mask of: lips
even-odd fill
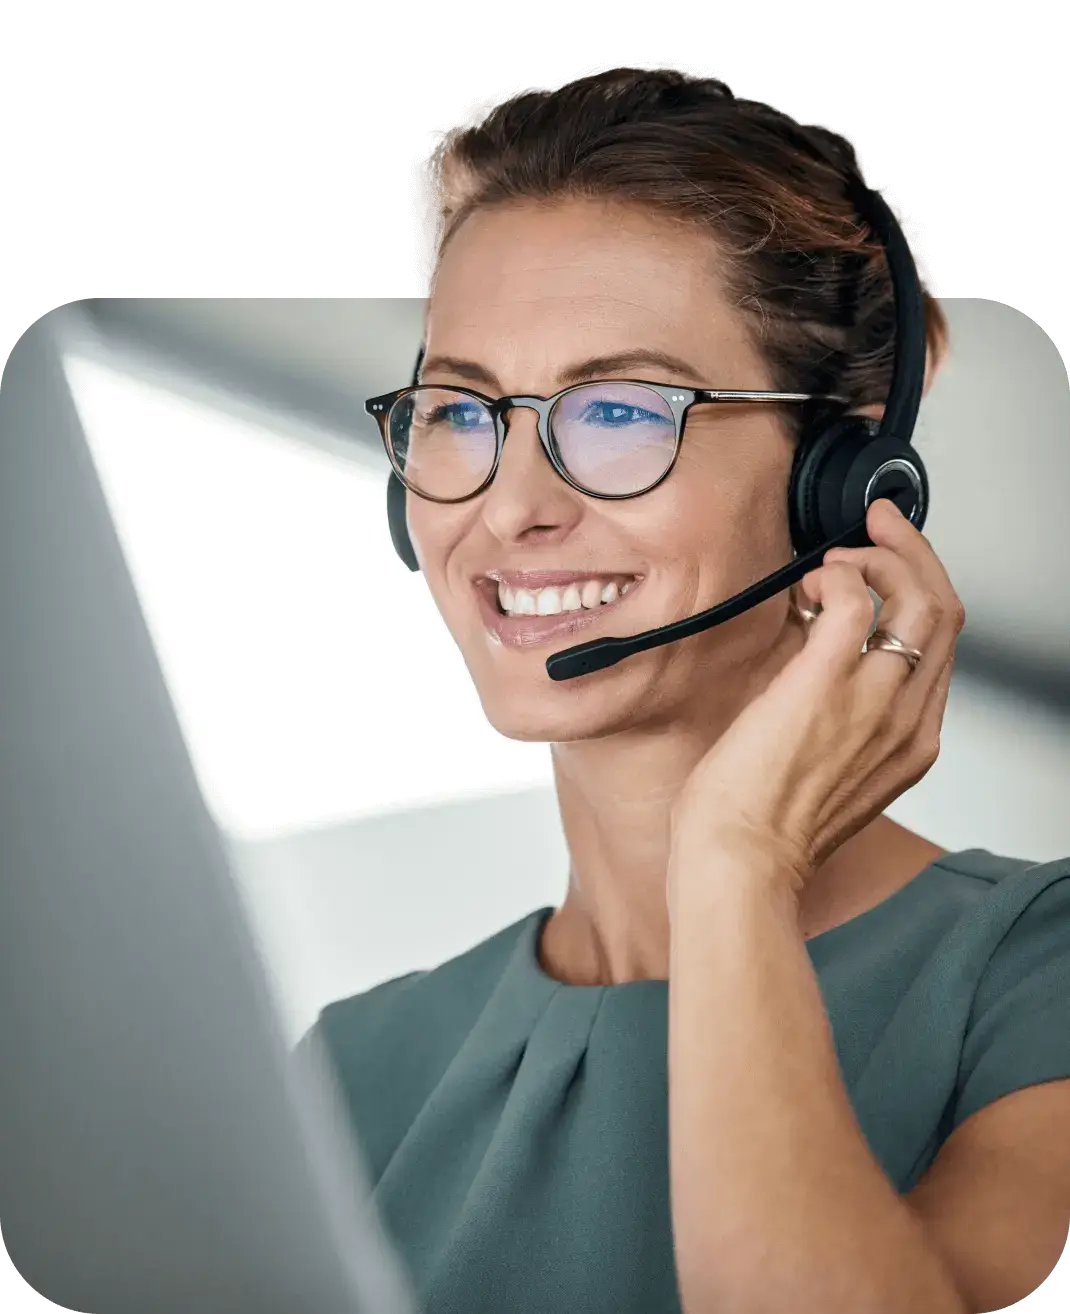
[[[571,572],[503,572],[474,581],[482,621],[488,632],[504,646],[512,648],[524,648],[568,640],[573,635],[585,635],[603,624],[607,616],[615,617],[621,608],[627,605],[641,585],[642,577],[635,578],[625,596],[590,610],[572,611],[550,616],[503,614],[498,605],[498,582],[529,588],[566,586],[579,579],[588,578]]]

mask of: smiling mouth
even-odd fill
[[[502,581],[487,581],[496,585],[492,596],[500,615],[511,617],[551,618],[600,611],[624,598],[637,584],[637,577],[628,575],[613,576],[594,576],[556,585],[547,585],[536,588],[517,587]]]
[[[614,613],[639,589],[643,577],[622,574],[581,577],[567,575],[536,587],[525,587],[490,577],[474,580],[484,626],[496,642],[506,647],[521,648],[550,643],[596,626],[606,612]]]

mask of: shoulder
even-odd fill
[[[982,938],[988,951],[974,1000],[974,1021],[993,1009],[1012,1004],[1024,986],[1033,1005],[1038,1004],[1040,991],[1058,983],[1065,989],[1070,988],[1070,858],[1041,862],[1001,859],[987,853],[982,866],[990,887],[975,915],[976,933]]]
[[[911,1203],[961,1284],[973,1293],[975,1309],[991,1309],[1027,1295],[1051,1272],[1066,1242],[1068,1209],[1067,1173],[1070,1118],[1070,859],[1032,863],[987,856],[977,865],[989,886],[964,924],[985,952],[970,992],[961,1034],[951,1025],[961,1044],[952,1091],[943,1114],[935,1156],[919,1164],[922,1180],[910,1194]],[[946,1019],[934,1015],[930,1025],[944,1028]]]
[[[328,1061],[373,1172],[373,1180],[455,1058],[507,974],[521,935],[536,913],[532,913],[431,969],[419,969],[385,981],[361,993],[326,1004],[297,1049],[317,1048]]]
[[[517,949],[519,937],[536,913],[532,913],[435,967],[411,971],[352,996],[326,1004],[301,1045],[313,1038],[329,1057],[345,1088],[355,1096],[381,1088],[387,1078],[395,1091],[407,1085],[424,1088],[450,1062],[502,980]]]
[[[1070,859],[1045,862],[996,854],[981,848],[944,853],[881,904],[809,942],[828,989],[848,997],[869,980],[888,1002],[901,991],[913,991],[915,998],[946,1015],[952,1002],[957,1015],[967,1008],[978,981],[994,957],[1005,963],[1036,942],[1037,934],[1055,921],[1065,928],[1064,943],[1070,945]]]
[[[495,988],[509,964],[520,934],[535,913],[528,915],[433,968],[415,970],[379,984],[361,993],[326,1004],[318,1016],[317,1027],[332,1049],[342,1052],[354,1044],[373,1044],[386,1033],[396,1040],[412,1029],[425,1035],[430,1029],[447,1034],[472,1022]]]
[[[942,855],[924,874],[929,883],[932,904],[941,906],[946,912],[946,929],[979,943],[987,955],[1010,956],[1014,950],[1035,941],[1038,934],[1050,937],[1055,927],[1067,929],[1070,916],[1070,857],[1041,861],[996,854],[984,849],[971,849]]]
[[[974,851],[971,866],[989,886],[963,928],[982,951],[973,987],[963,1042],[954,1123],[959,1124],[974,1112],[1006,1094],[1026,1086],[1070,1076],[1070,857],[1045,863],[1007,859]]]
[[[1013,1013],[1016,1001],[1027,996],[1035,1006],[1039,992],[1057,981],[1070,992],[1070,858],[1041,862],[1001,856],[982,849],[942,857],[936,865],[942,869],[945,899],[952,909],[947,933],[941,940],[938,956],[945,971],[971,984],[970,1026],[974,1029],[983,1017]]]
[[[944,853],[932,864],[932,868],[940,870],[958,879],[959,889],[972,891],[973,901],[991,895],[999,897],[1009,892],[1025,888],[1024,881],[1042,885],[1048,882],[1056,883],[1070,876],[1070,855],[1053,860],[1040,860],[997,853],[983,848],[972,848]]]
[[[1004,870],[993,879],[993,898],[999,902],[1002,934],[992,956],[1006,964],[1023,955],[1031,963],[1054,956],[1065,958],[1070,954],[1070,857],[1052,861],[1025,863],[1019,860],[993,859],[993,865]]]

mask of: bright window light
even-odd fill
[[[385,475],[281,436],[271,429],[83,356],[70,356],[67,376],[206,802],[225,831],[245,839],[258,839],[398,808],[548,784],[552,776],[547,746],[509,741],[488,726],[460,657],[418,575],[409,574],[392,553],[385,517]]]

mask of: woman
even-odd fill
[[[408,529],[425,578],[496,729],[513,738],[549,741],[570,864],[567,895],[434,970],[417,971],[325,1008],[315,1030],[327,1045],[368,1157],[378,1205],[428,1311],[738,1314],[757,1310],[934,1314],[1002,1308],[1037,1287],[1062,1253],[1070,1206],[1070,863],[1036,865],[975,849],[953,854],[882,815],[934,762],[963,608],[928,540],[884,498],[868,508],[870,547],[830,551],[799,585],[715,629],[577,680],[548,680],[546,657],[583,639],[640,632],[714,605],[791,559],[785,495],[800,418],[798,406],[694,406],[671,474],[639,497],[592,498],[560,476],[541,449],[533,410],[515,407],[493,482],[464,501],[407,494]],[[891,294],[884,254],[847,199],[859,167],[844,139],[732,96],[724,84],[663,71],[616,70],[501,105],[479,126],[448,135],[433,160],[442,220],[420,382],[501,395],[551,395],[579,378],[838,395],[853,413],[879,415],[892,368]],[[861,650],[874,620],[870,588],[882,600],[880,625],[913,651]],[[944,349],[944,317],[927,298],[930,375]],[[459,470],[472,437],[462,398],[451,421]]]

